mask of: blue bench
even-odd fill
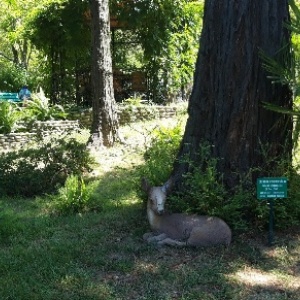
[[[21,98],[20,100],[18,94],[19,93],[12,93],[4,92],[0,92],[0,101],[18,102],[22,102]]]

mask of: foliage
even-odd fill
[[[226,220],[232,228],[241,230],[247,228],[247,220],[243,216],[243,210],[247,211],[246,206],[253,200],[250,192],[242,189],[236,191],[230,195],[223,184],[221,175],[217,171],[217,159],[209,157],[209,150],[210,146],[207,144],[203,144],[200,148],[200,153],[198,153],[201,160],[201,164],[206,166],[202,169],[196,166],[195,166],[193,162],[186,159],[183,163],[187,163],[189,172],[185,173],[185,185],[180,192],[171,195],[169,203],[170,204],[169,208],[174,211],[186,212],[191,213],[196,213],[202,215],[207,215],[218,216]],[[251,199],[250,202],[246,201],[247,198]]]
[[[88,1],[74,0],[68,0],[16,1],[4,0],[4,7],[7,13],[0,16],[0,65],[4,67],[0,69],[0,90],[15,91],[25,84],[29,85],[33,91],[34,87],[43,86],[47,95],[50,95],[51,102],[73,101],[76,99],[77,104],[85,104],[90,101],[90,89],[89,85],[90,69],[90,45],[91,41],[90,26],[91,18]],[[120,70],[130,72],[134,69],[140,69],[148,75],[148,83],[151,90],[149,95],[157,102],[177,93],[183,87],[187,87],[192,77],[198,44],[198,39],[201,28],[201,16],[203,9],[203,1],[155,0],[136,1],[124,6],[123,1],[111,0],[111,15],[117,18],[120,23],[126,24],[125,27],[114,31],[115,44],[113,61],[116,68]]]
[[[191,1],[171,0],[139,1],[132,5],[124,7],[120,0],[114,0],[111,4],[112,14],[118,18],[118,20],[134,31],[135,39],[142,47],[144,53],[142,61],[149,79],[150,96],[155,102],[159,102],[177,94],[182,87],[187,88],[193,74],[196,57],[196,53],[199,46],[198,41],[201,28],[201,17],[203,9],[203,5],[202,1]]]
[[[0,57],[0,91],[11,92],[17,92],[19,91],[21,86],[27,81],[26,74],[23,69],[17,66],[11,62],[3,60],[2,61]]]
[[[185,175],[185,185],[181,191],[170,195],[167,202],[168,208],[173,211],[193,213],[218,216],[226,220],[234,230],[243,231],[252,227],[263,228],[267,226],[269,210],[266,202],[257,200],[255,188],[249,188],[249,184],[253,175],[259,173],[269,165],[275,165],[278,167],[268,176],[285,176],[289,178],[289,199],[277,199],[275,207],[276,221],[277,228],[287,228],[290,226],[299,225],[300,215],[300,203],[298,194],[299,188],[299,177],[297,172],[285,162],[277,162],[276,164],[267,157],[265,159],[265,165],[258,169],[253,169],[245,176],[240,178],[240,184],[236,187],[234,191],[228,191],[223,184],[221,175],[217,170],[218,159],[210,157],[209,144],[203,144],[198,154],[202,161],[201,165],[205,165],[204,169],[195,166],[193,162],[187,160],[183,161],[188,164],[189,171]],[[145,154],[145,164],[141,169],[141,176],[148,177],[153,185],[161,185],[169,178],[180,142],[181,138],[181,130],[177,127],[169,131],[161,130],[156,132],[149,148]]]
[[[199,45],[199,38],[201,27],[201,20],[203,7],[200,3],[193,2],[191,3],[186,3],[182,9],[182,20],[173,20],[174,31],[170,38],[167,50],[167,55],[163,64],[164,65],[163,69],[168,71],[163,74],[162,79],[167,88],[167,96],[174,96],[183,88],[187,94],[189,87],[194,71]]]
[[[45,95],[43,91],[41,90],[40,92],[36,94],[32,94],[31,99],[25,100],[25,109],[29,116],[35,120],[41,121],[45,121],[55,119],[64,119],[66,116],[63,106],[57,104],[53,105],[51,105],[49,100]]]
[[[66,214],[83,212],[87,210],[87,205],[91,196],[91,190],[88,189],[86,184],[81,176],[74,175],[70,175],[66,180],[64,186],[58,189],[58,195],[53,195],[52,198],[54,203],[54,207],[56,211]]]
[[[162,128],[155,130],[152,134],[152,139],[149,147],[146,151],[144,155],[145,161],[145,165],[141,169],[141,177],[147,177],[153,185],[160,185],[164,183],[168,178],[173,166],[182,136],[182,127],[179,123],[176,127],[170,129],[166,128]]]
[[[13,132],[22,132],[31,128],[32,122],[37,121],[43,121],[65,119],[66,115],[67,115],[62,106],[57,104],[53,105],[50,104],[48,98],[47,99],[41,89],[40,93],[32,94],[31,99],[26,99],[23,103],[23,107],[20,107],[18,104],[5,101],[0,101],[0,134],[7,134]]]
[[[22,113],[18,105],[14,103],[12,103],[5,101],[0,101],[0,134],[5,134],[13,132],[19,128],[18,123],[22,117]]]
[[[144,100],[142,99],[142,95],[141,95],[136,94],[131,97],[123,100],[121,104],[128,106],[126,105],[141,106],[143,104]]]
[[[46,93],[50,94],[52,103],[62,99],[75,99],[75,89],[78,93],[79,86],[83,86],[84,77],[87,69],[90,69],[90,21],[90,16],[88,10],[89,1],[71,0],[53,0],[39,5],[31,11],[31,19],[27,24],[27,28],[28,36],[33,44],[37,47],[42,58],[39,67],[44,73],[42,85],[45,89]]]
[[[251,169],[247,175],[240,178],[240,182],[234,191],[227,191],[222,182],[222,177],[216,170],[217,161],[209,156],[207,151],[205,151],[206,146],[203,146],[201,156],[204,160],[206,167],[204,171],[192,165],[190,167],[191,172],[186,174],[186,185],[183,192],[174,197],[174,208],[190,212],[194,212],[202,214],[215,215],[219,216],[226,220],[236,230],[244,230],[252,227],[263,228],[267,226],[268,222],[269,209],[266,201],[257,200],[255,188],[250,188],[249,183],[254,175],[259,173],[266,169],[268,165],[277,166],[269,176],[273,177],[286,176],[289,180],[289,199],[277,199],[275,207],[276,223],[277,228],[287,228],[295,225],[299,225],[300,207],[299,197],[297,195],[297,191],[299,187],[297,172],[284,161],[275,163],[266,157],[265,162],[267,164],[258,169]]]
[[[291,46],[283,45],[282,49],[279,50],[275,57],[269,57],[262,53],[261,54],[264,68],[268,72],[270,80],[275,84],[280,84],[288,86],[292,92],[293,102],[293,109],[289,109],[270,103],[263,103],[265,108],[274,111],[285,114],[289,114],[294,116],[294,129],[293,134],[294,150],[297,149],[300,131],[300,115],[299,108],[300,86],[299,74],[300,66],[300,42],[299,38],[300,30],[300,11],[297,4],[294,0],[290,0],[289,2],[292,14],[291,22],[285,25],[292,31],[292,41]]]
[[[55,191],[58,186],[63,183],[70,174],[80,175],[91,170],[91,164],[94,162],[86,148],[87,139],[80,139],[75,137],[75,135],[67,135],[69,136],[51,137],[40,137],[36,142],[39,147],[26,150],[21,150],[16,152],[2,153],[0,156],[0,178],[1,176],[0,188],[1,194],[14,195],[18,194],[26,196],[30,196],[47,193]]]
[[[142,45],[139,42],[139,37],[135,31],[128,29],[122,28],[120,29],[114,29],[114,41],[118,46],[113,49],[112,58],[114,64],[118,69],[123,70],[129,71],[133,70],[142,69],[146,63],[144,58]]]
[[[21,86],[25,84],[30,85],[35,81],[34,77],[38,77],[39,71],[31,63],[35,60],[37,52],[36,51],[28,39],[26,25],[31,16],[30,12],[40,1],[33,0],[29,1],[23,0],[18,1],[6,0],[1,1],[1,9],[6,12],[0,15],[0,80],[0,89],[4,91],[10,91],[15,92],[19,90]]]

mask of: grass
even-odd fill
[[[142,154],[147,142],[147,136],[156,123],[134,124],[129,128],[122,128],[123,134],[128,141],[133,138],[135,144],[119,146],[113,150],[105,150],[97,156],[99,167],[95,170],[90,184],[94,187],[94,196],[97,207],[94,212],[74,215],[58,215],[50,213],[51,200],[47,197],[31,199],[13,198],[0,198],[0,299],[22,300],[35,299],[51,300],[62,299],[93,299],[97,300],[124,299],[180,299],[184,300],[197,299],[299,299],[300,287],[300,230],[296,228],[287,232],[275,232],[277,246],[267,247],[267,232],[251,233],[235,236],[230,248],[193,249],[189,248],[158,248],[145,244],[141,237],[149,229],[144,210],[139,185],[139,175],[138,166],[143,163]]]

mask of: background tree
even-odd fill
[[[110,35],[110,28],[109,5],[108,0],[90,0],[92,20],[92,73],[93,101],[93,112],[92,135],[92,144],[95,146],[105,145],[103,146],[112,146],[116,140],[118,132],[118,122],[114,98],[112,64],[110,44],[111,40]]]
[[[25,25],[30,16],[28,13],[36,3],[36,0],[28,1],[3,0],[1,3],[1,11],[6,13],[1,14],[0,19],[0,90],[7,91],[17,92],[22,85],[34,83],[34,69],[31,64],[35,53],[35,51],[30,41],[26,35],[26,30]]]
[[[51,102],[55,103],[65,101],[71,102],[74,101],[78,105],[83,105],[90,104],[91,100],[90,81],[91,42],[90,25],[90,15],[88,12],[89,6],[88,1],[70,0],[51,0],[36,6],[30,13],[31,17],[27,25],[28,36],[39,52],[39,61],[38,68],[43,77],[40,82],[46,93],[50,96]],[[89,88],[85,88],[88,82]]]
[[[176,96],[180,96],[181,91],[188,89],[192,80],[193,73],[196,59],[202,20],[203,4],[203,0],[147,0],[143,1],[123,0],[111,0],[111,7],[112,15],[116,17],[122,27],[134,33],[134,38],[141,48],[142,58],[140,67],[147,75],[147,82],[148,86],[147,97],[155,102],[162,102]],[[113,54],[118,54],[121,49],[126,45],[126,53],[130,51],[125,42],[119,44]],[[115,62],[117,67],[119,62]]]
[[[284,0],[240,0],[238,6],[234,1],[228,0],[221,1],[215,0],[205,1],[203,28],[194,81],[194,85],[188,109],[189,116],[178,156],[178,160],[175,164],[173,174],[176,186],[181,186],[186,172],[191,171],[191,166],[204,169],[205,165],[200,154],[204,143],[208,143],[210,147],[208,155],[217,158],[217,169],[221,174],[227,189],[233,189],[240,181],[241,177],[258,168],[262,171],[258,175],[271,175],[280,159],[291,160],[291,149],[292,117],[277,113],[266,109],[262,106],[262,102],[268,102],[288,108],[292,107],[291,93],[288,87],[272,83],[262,65],[260,51],[271,57],[276,57],[283,45],[290,42],[289,33],[284,24],[289,20],[288,1]],[[266,159],[273,162],[267,166]],[[187,159],[193,163],[184,163]]]
[[[17,90],[26,81],[32,87],[42,86],[52,103],[75,103],[79,106],[92,106],[91,85],[91,32],[91,16],[88,0],[32,0],[28,1],[5,0],[1,2],[1,9],[7,13],[0,16],[0,79],[0,90],[13,91]],[[191,1],[151,0],[138,1],[126,0],[109,0],[113,19],[121,25],[112,31],[113,65],[115,76],[122,87],[121,92],[114,95],[118,102],[128,98],[138,92],[148,99],[160,102],[180,95],[180,91],[186,91],[190,85],[196,58],[202,13],[202,0]]]

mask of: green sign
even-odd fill
[[[267,177],[265,178],[258,178],[257,181],[257,198],[260,199],[270,199],[283,198],[287,198],[287,181],[288,181],[286,177]]]

